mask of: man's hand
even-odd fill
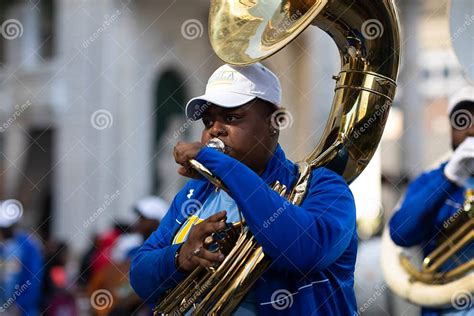
[[[226,211],[222,211],[213,215],[202,222],[192,227],[187,240],[186,241],[179,250],[178,263],[180,269],[186,272],[190,272],[200,265],[206,268],[213,267],[215,264],[224,261],[224,256],[220,253],[213,253],[203,248],[203,243],[204,239],[213,233],[218,231],[224,229],[225,225]]]
[[[174,152],[173,152],[175,160],[180,166],[178,170],[178,173],[183,176],[198,179],[200,176],[198,172],[191,168],[189,164],[189,160],[194,159],[202,148],[204,146],[199,142],[190,143],[186,143],[178,142],[174,148]]]
[[[444,172],[447,178],[451,181],[457,184],[458,186],[465,187],[469,178],[474,177],[474,137],[469,137],[464,140],[455,151],[452,156],[445,168]]]

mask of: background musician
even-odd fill
[[[437,169],[424,173],[414,180],[409,186],[401,206],[391,219],[389,224],[391,237],[396,244],[403,247],[409,247],[421,244],[424,256],[433,251],[438,244],[438,240],[447,221],[452,217],[463,207],[464,197],[464,192],[467,187],[473,187],[472,178],[474,171],[474,128],[472,119],[474,114],[474,87],[467,87],[458,91],[449,101],[448,112],[452,127],[451,139],[454,152],[449,161],[442,163]],[[469,261],[474,253],[472,242],[458,252],[456,257],[442,267],[443,270],[448,270],[453,268],[454,259],[463,262]],[[474,313],[474,309],[466,310],[457,310],[453,308],[445,310],[438,310],[423,308],[422,315],[465,315]]]
[[[0,201],[0,296],[1,300],[0,311],[1,314],[16,316],[31,316],[40,315],[40,302],[43,274],[43,260],[42,249],[38,240],[35,235],[17,227],[22,218],[22,207],[19,201],[11,199]]]

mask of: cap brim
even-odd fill
[[[0,222],[0,228],[8,228],[12,226],[18,222],[18,220],[11,220],[5,219],[1,219]]]
[[[455,95],[450,98],[448,105],[448,115],[451,115],[458,106],[460,104],[464,102],[474,102],[474,88],[470,87],[464,87],[466,88],[462,88],[454,94]]]
[[[226,108],[233,108],[241,106],[257,98],[254,96],[230,92],[213,92],[192,99],[187,103],[185,112],[187,117],[192,120],[199,120],[209,105],[210,104],[214,104]]]

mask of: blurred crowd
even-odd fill
[[[68,263],[70,256],[66,243],[55,240],[44,241],[33,231],[27,231],[21,228],[21,212],[13,211],[22,208],[18,200],[7,200],[0,202],[0,292],[1,300],[0,313],[13,316],[22,315],[68,316],[91,315],[151,315],[151,309],[135,294],[130,285],[128,275],[130,263],[136,251],[153,231],[157,229],[168,208],[168,204],[158,197],[148,196],[138,201],[133,207],[136,219],[132,225],[116,223],[114,227],[94,237],[90,247],[80,259],[80,266],[74,274]]]

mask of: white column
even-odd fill
[[[56,94],[55,98],[60,105],[57,110],[58,123],[55,180],[55,191],[53,232],[55,236],[68,242],[75,251],[81,251],[90,246],[89,239],[92,232],[100,232],[108,227],[115,212],[119,209],[120,189],[114,179],[114,175],[120,169],[114,163],[118,158],[114,153],[117,135],[120,128],[115,100],[110,98],[109,91],[113,89],[103,76],[104,66],[115,54],[112,46],[105,46],[104,41],[113,25],[106,25],[115,10],[110,1],[78,1],[62,0],[56,2],[58,50],[57,64],[64,69],[58,73],[59,88],[64,92]],[[107,112],[98,112],[94,115],[99,109]]]
[[[405,130],[401,140],[402,160],[402,171],[413,177],[419,174],[423,168],[422,164],[424,151],[423,144],[424,133],[423,124],[423,100],[420,95],[420,86],[419,55],[420,49],[419,28],[418,21],[422,13],[420,1],[400,1],[400,14],[403,38],[402,41],[402,60],[400,76],[398,82],[399,101],[404,114]]]
[[[6,15],[6,20],[2,22],[4,34],[3,36],[6,40],[6,63],[14,66],[21,64],[24,66],[32,66],[38,63],[39,57],[36,52],[40,45],[40,12],[38,9],[34,9],[32,4],[27,1],[19,1],[9,7]]]

